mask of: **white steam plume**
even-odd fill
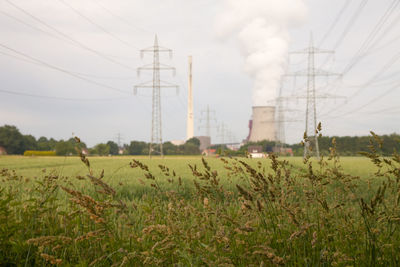
[[[245,57],[245,65],[244,70],[254,79],[253,98],[253,106],[264,106],[269,102],[275,100],[277,90],[280,85],[280,80],[285,71],[289,40],[289,28],[298,24],[303,21],[306,16],[307,10],[303,0],[225,0],[224,8],[224,12],[218,17],[216,26],[218,35],[223,38],[227,38],[234,35],[239,39],[243,53]]]

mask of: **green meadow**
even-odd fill
[[[399,156],[383,157],[373,151],[365,157],[337,157],[333,149],[331,156],[320,160],[295,157],[258,159],[236,158],[204,158],[196,156],[174,156],[156,158],[126,156],[104,157],[44,157],[0,156],[0,261],[3,265],[20,266],[253,266],[398,266],[400,262],[400,179]]]
[[[125,182],[134,183],[136,178],[140,177],[141,171],[130,168],[129,163],[134,159],[139,160],[150,167],[149,168],[157,174],[162,174],[158,166],[165,165],[174,170],[184,178],[192,180],[192,173],[187,164],[198,165],[202,164],[202,157],[198,156],[167,156],[163,158],[154,157],[151,159],[146,156],[111,156],[109,157],[89,157],[93,169],[99,171],[104,170],[106,174],[105,178],[112,182]],[[15,170],[21,175],[31,177],[41,176],[44,168],[48,171],[52,171],[60,175],[68,176],[85,175],[88,169],[82,163],[78,156],[61,157],[11,156],[0,156],[0,168],[6,168]],[[341,157],[340,159],[343,170],[350,174],[364,178],[370,178],[374,176],[372,172],[376,171],[376,167],[367,157]],[[220,159],[213,157],[205,158],[210,166],[222,174],[226,172]],[[304,166],[302,157],[281,157],[280,160],[286,160],[292,165],[300,168]],[[269,168],[270,159],[250,159],[240,158],[252,165],[261,162]]]
[[[141,170],[131,168],[130,164],[134,158],[147,165],[153,174],[160,179],[159,183],[161,183],[165,188],[174,189],[175,185],[168,182],[166,177],[158,166],[163,165],[176,172],[177,176],[181,177],[182,184],[184,189],[190,191],[195,188],[193,182],[194,178],[189,165],[196,166],[202,166],[202,156],[167,156],[163,158],[158,157],[138,156],[111,156],[109,157],[89,157],[92,170],[98,174],[104,170],[104,180],[112,186],[114,186],[131,199],[134,197],[140,197],[145,191],[154,192],[143,182],[146,180]],[[55,174],[59,176],[73,178],[77,176],[87,176],[87,167],[83,164],[78,156],[61,157],[13,156],[0,156],[0,169],[5,168],[15,170],[17,174],[29,179],[34,179],[42,177],[49,173]],[[379,181],[374,174],[377,169],[375,165],[367,158],[363,157],[344,157],[340,159],[343,171],[354,176],[359,176],[364,181],[375,184]],[[227,178],[227,172],[220,158],[210,157],[205,159],[212,169],[218,172],[222,183],[230,189],[235,191],[235,184],[244,182],[236,177]],[[279,160],[284,160],[293,166],[295,172],[304,167],[303,157],[283,157]],[[237,158],[253,166],[261,162],[266,170],[270,170],[270,159],[255,159]],[[86,187],[81,183],[75,180],[75,184],[82,184],[83,191]],[[313,164],[317,166],[317,161],[314,159]]]

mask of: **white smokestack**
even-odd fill
[[[224,39],[236,34],[240,42],[245,61],[244,70],[254,79],[253,98],[253,106],[262,106],[266,105],[268,101],[275,100],[281,77],[284,73],[289,41],[289,34],[288,29],[292,26],[299,24],[305,17],[306,13],[306,7],[302,0],[225,0],[225,6],[224,13],[217,18],[217,34]]]
[[[194,125],[193,106],[193,98],[192,79],[192,56],[189,56],[188,61],[189,59],[189,70],[188,89],[188,101],[187,120],[187,140],[188,140],[194,137]]]

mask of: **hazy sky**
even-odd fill
[[[307,68],[307,55],[290,55],[289,64],[286,69],[287,56],[285,51],[295,51],[307,48],[312,30],[315,46],[336,52],[333,57],[321,54],[315,56],[315,65],[331,72],[344,73],[343,77],[316,78],[318,121],[322,121],[325,135],[367,135],[370,129],[380,134],[399,133],[400,119],[399,91],[400,55],[398,49],[400,42],[400,1],[384,0],[378,1],[356,0],[318,0],[290,1],[269,0],[252,2],[255,6],[246,6],[246,1],[198,0],[85,0],[2,0],[0,6],[0,125],[8,124],[15,125],[25,134],[66,139],[71,137],[73,133],[90,145],[115,139],[119,132],[126,142],[133,140],[150,141],[151,113],[151,89],[140,89],[138,95],[133,95],[133,85],[153,79],[150,72],[137,77],[136,68],[152,62],[152,57],[147,55],[141,60],[139,50],[153,45],[155,33],[161,45],[173,49],[175,57],[161,56],[161,62],[176,67],[176,77],[169,72],[162,73],[162,79],[180,85],[179,95],[172,89],[163,89],[162,106],[163,140],[185,139],[186,130],[187,72],[187,56],[193,55],[194,104],[195,112],[195,135],[205,135],[205,129],[200,127],[201,112],[209,105],[215,112],[217,124],[224,123],[233,137],[225,136],[225,141],[240,141],[247,136],[253,98],[253,90],[261,79],[248,67],[251,42],[246,37],[259,38],[258,32],[239,32],[254,17],[269,17],[262,22],[268,26],[277,25],[279,40],[284,40],[278,52],[268,46],[266,54],[272,57],[262,74],[273,79],[281,70],[273,71],[276,61],[284,67],[284,72],[291,73]],[[283,96],[289,97],[284,103],[286,111],[286,141],[290,143],[299,142],[304,131],[305,95],[306,78],[288,78],[283,81]],[[243,5],[244,16],[249,21],[241,20],[223,35],[219,30],[220,22],[229,10],[229,3]],[[221,142],[217,129],[212,128],[213,143]],[[348,98],[325,99],[328,94]],[[265,9],[257,9],[257,2]],[[283,14],[283,19],[273,14]]]

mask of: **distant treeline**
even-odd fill
[[[62,155],[77,154],[75,149],[76,145],[76,141],[72,138],[66,141],[62,140],[56,140],[52,138],[41,137],[37,139],[31,135],[25,135],[21,134],[19,130],[14,126],[6,125],[1,127],[0,128],[0,147],[4,147],[8,155],[9,154],[20,155],[27,151],[56,151],[56,155]],[[87,148],[85,143],[80,143],[79,147],[83,148]]]
[[[332,145],[332,139],[335,138],[336,140],[336,147],[339,154],[343,156],[351,156],[356,155],[360,152],[364,152],[369,151],[368,147],[370,143],[371,136],[357,136],[353,137],[347,136],[342,137],[321,137],[319,140],[319,146],[320,150],[323,154],[328,155],[329,153],[329,149]],[[383,154],[388,156],[393,154],[394,150],[400,151],[400,135],[396,134],[389,134],[391,135],[386,135],[378,136],[383,140],[383,145],[381,151]],[[296,148],[302,152],[302,148],[300,144]]]
[[[360,155],[359,152],[364,152],[368,151],[368,147],[370,143],[371,136],[345,136],[343,137],[335,136],[333,137],[320,137],[318,142],[321,155],[329,155],[329,149],[332,145],[333,138],[337,139],[336,140],[336,145],[337,153],[342,156],[356,156]],[[380,152],[384,155],[391,155],[395,150],[400,152],[400,135],[396,134],[392,134],[386,135],[379,136],[383,141],[383,145]],[[248,146],[258,145],[263,147],[264,152],[272,152],[274,148],[277,144],[275,142],[265,141],[261,141],[263,142],[248,143],[240,148],[239,152],[237,153],[241,154],[248,150]],[[299,143],[297,144],[293,144],[291,145],[285,144],[284,147],[292,149],[294,156],[303,156],[303,146]],[[311,144],[313,140],[311,137]]]
[[[24,154],[26,150],[36,151],[55,151],[57,155],[77,155],[76,148],[77,144],[73,137],[67,140],[56,140],[52,138],[41,137],[37,139],[31,135],[22,135],[16,126],[5,125],[0,128],[0,147],[4,147],[8,154]],[[323,137],[319,138],[319,147],[322,155],[329,155],[329,149],[332,145],[332,139],[336,138],[337,150],[339,155],[346,156],[356,156],[359,152],[366,151],[369,144],[370,136],[352,137],[346,136],[344,137]],[[98,144],[89,149],[84,142],[78,143],[79,149],[84,149],[91,155],[116,155],[120,154],[129,155],[149,155],[149,143],[138,141],[133,141],[120,147],[113,141]],[[192,138],[182,145],[177,146],[169,142],[163,143],[164,155],[198,155],[202,153],[199,148],[200,142],[197,138]],[[272,152],[277,143],[268,141],[252,143],[245,144],[237,151],[230,150],[225,146],[213,146],[216,150],[217,154],[225,154],[235,156],[244,156],[248,150],[248,147],[252,145],[258,145],[263,147],[264,152]],[[400,135],[395,134],[380,136],[383,141],[382,154],[387,155],[392,154],[394,150],[400,151]],[[303,148],[301,144],[294,144],[292,145],[285,145],[286,148],[291,148],[293,152],[294,156],[303,156]]]
[[[25,135],[21,134],[17,127],[9,125],[0,126],[0,147],[5,148],[7,154],[16,155],[22,155],[26,151],[55,151],[56,155],[77,155],[76,147],[83,149],[90,155],[116,155],[120,154],[131,155],[149,155],[149,143],[138,141],[131,141],[130,144],[125,144],[121,147],[118,147],[118,144],[112,141],[95,145],[93,148],[88,148],[84,141],[78,144],[73,137],[67,140],[56,140],[52,138],[41,137],[37,139],[31,135]],[[197,138],[192,138],[182,145],[176,146],[169,142],[163,143],[164,154],[169,155],[197,155],[201,153],[199,148],[200,142]]]

